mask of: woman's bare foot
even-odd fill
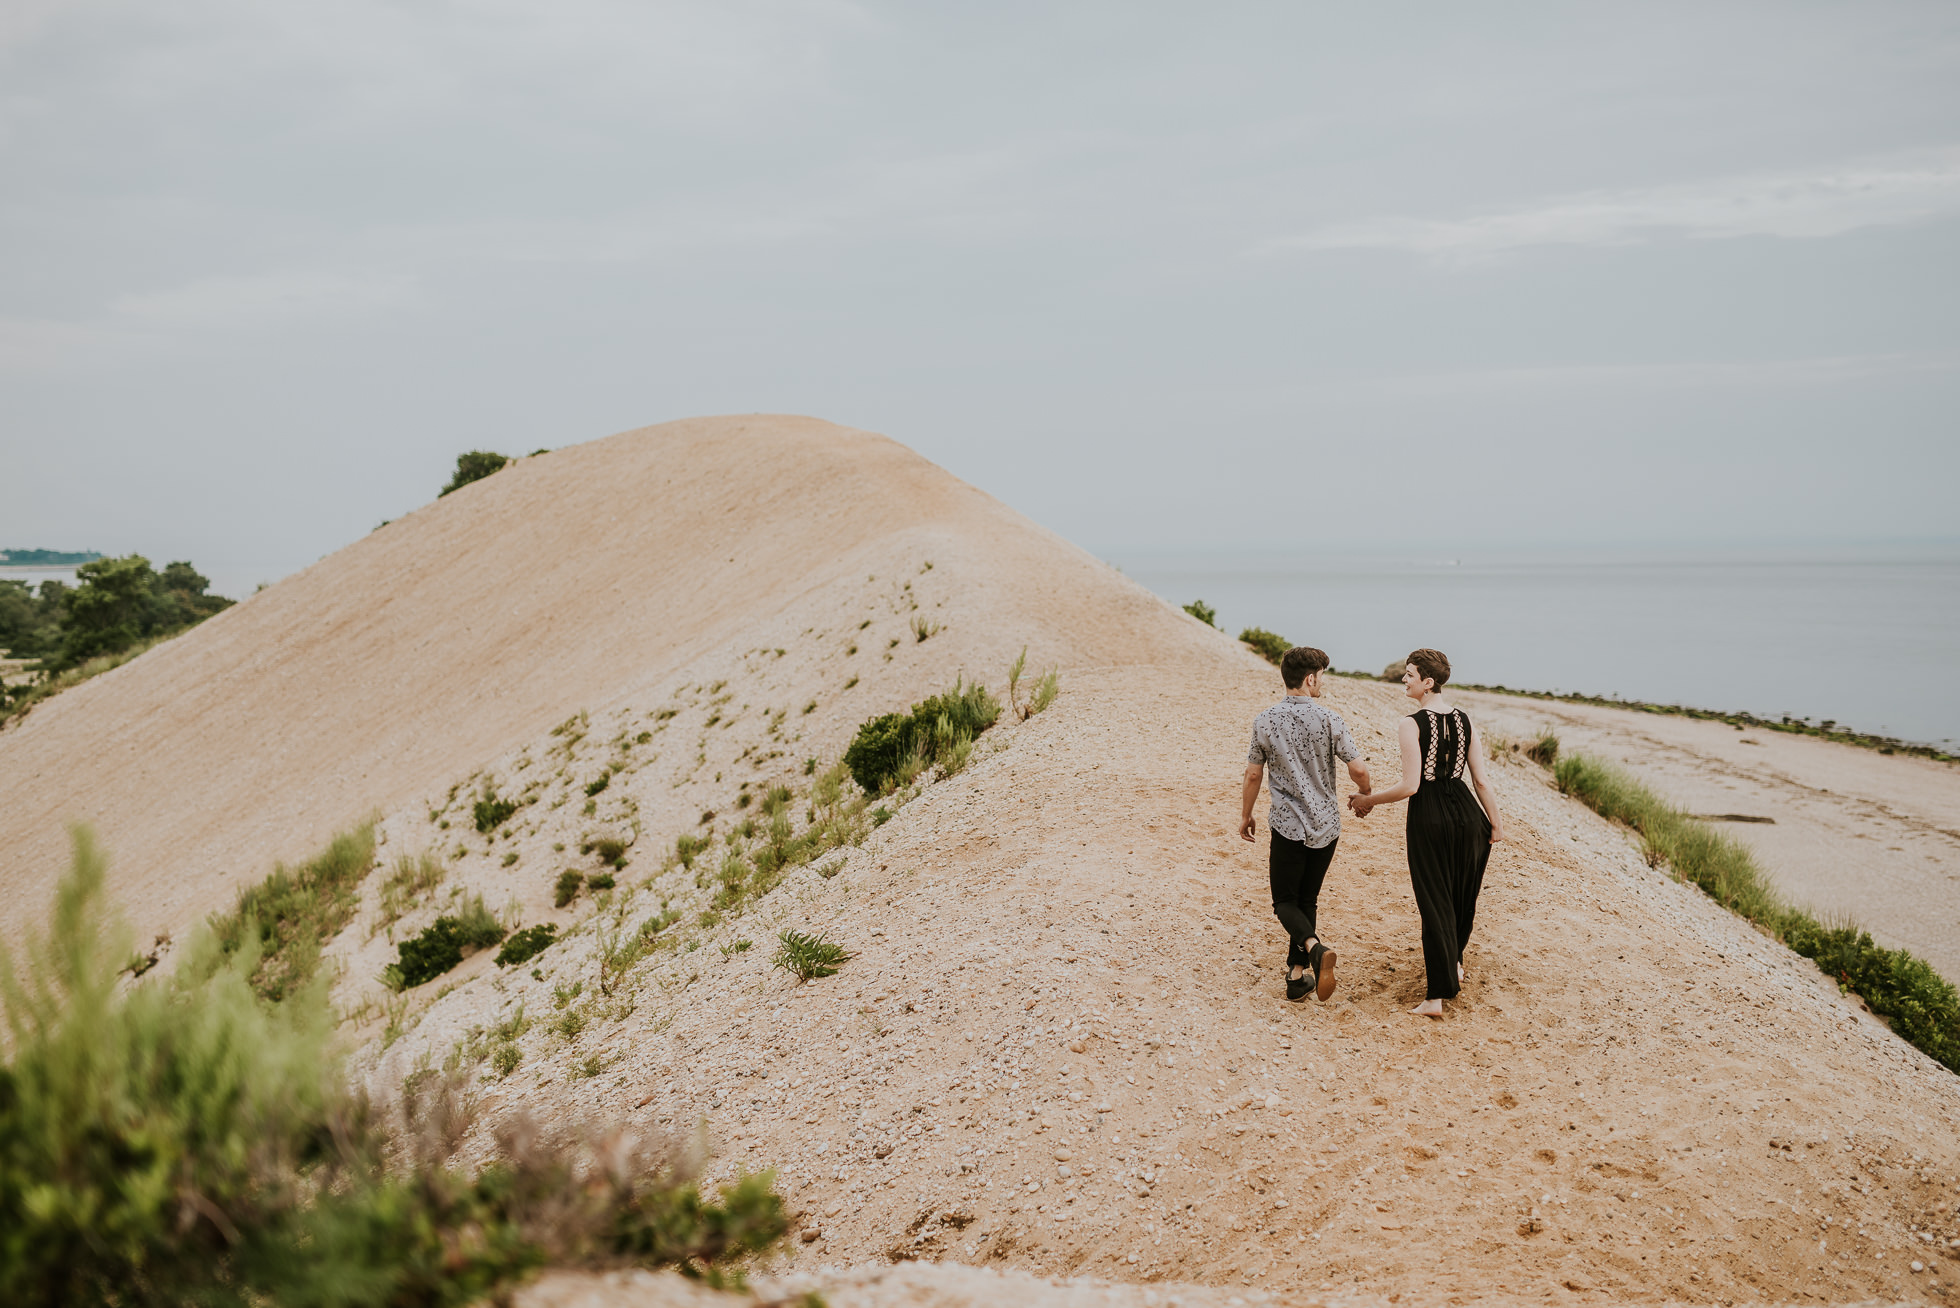
[[[1432,999],[1424,1002],[1411,1010],[1411,1014],[1434,1018],[1440,1018],[1444,1016],[1441,1000]]]

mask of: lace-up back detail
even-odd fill
[[[1424,762],[1422,780],[1432,782],[1440,779],[1459,779],[1464,776],[1469,755],[1471,728],[1467,716],[1455,708],[1444,714],[1424,708],[1415,715]]]

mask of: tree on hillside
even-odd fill
[[[472,451],[458,456],[455,473],[451,480],[439,493],[439,498],[468,484],[491,475],[511,462],[508,457],[494,452]]]
[[[209,582],[186,561],[169,563],[160,575],[141,554],[99,560],[77,567],[78,586],[58,592],[62,609],[59,654],[50,662],[57,668],[73,667],[95,656],[117,653],[147,639],[173,634],[231,605],[231,600],[207,594]]]
[[[43,658],[57,651],[61,641],[62,597],[69,589],[63,582],[52,580],[41,583],[38,598],[33,587],[24,581],[0,579],[0,649],[17,658]]]

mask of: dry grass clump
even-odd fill
[[[390,927],[417,904],[445,878],[447,870],[438,851],[426,851],[417,856],[401,855],[382,882],[379,897],[380,919],[376,929]]]

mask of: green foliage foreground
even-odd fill
[[[1951,1070],[1960,1073],[1960,992],[1924,961],[1906,951],[1884,948],[1856,926],[1828,927],[1806,911],[1782,903],[1746,846],[1669,804],[1621,770],[1593,757],[1574,755],[1558,760],[1554,773],[1559,789],[1640,834],[1649,864],[1666,867],[1815,963],[1845,989],[1860,995],[1872,1012],[1888,1020],[1893,1031]]]
[[[968,686],[958,681],[953,689],[914,705],[909,714],[889,713],[863,723],[842,760],[866,795],[882,795],[931,764],[953,773],[963,763],[974,738],[994,724],[1002,709],[997,699],[978,683]]]
[[[10,1049],[0,1069],[0,1302],[24,1307],[278,1304],[283,1308],[438,1308],[470,1302],[542,1264],[671,1265],[718,1282],[722,1260],[769,1248],[787,1227],[767,1174],[744,1178],[707,1201],[673,1157],[581,1140],[549,1142],[525,1124],[501,1136],[501,1160],[473,1175],[449,1167],[446,1154],[468,1124],[458,1096],[442,1092],[383,1112],[349,1091],[331,1047],[332,1024],[324,983],[317,979],[271,1002],[254,985],[259,934],[249,930],[229,957],[203,932],[174,976],[119,983],[130,940],[103,908],[103,858],[80,829],[47,933],[29,943],[22,967],[0,954],[0,996]]]

